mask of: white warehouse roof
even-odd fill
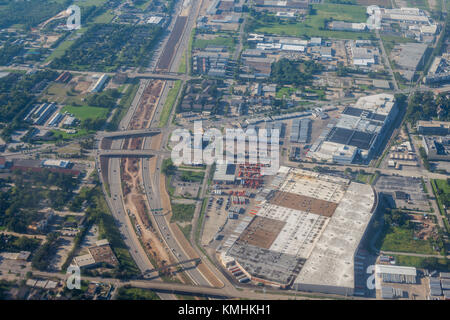
[[[415,267],[399,266],[389,265],[385,265],[377,264],[375,267],[376,274],[384,273],[385,274],[396,274],[405,275],[416,276],[417,272]]]

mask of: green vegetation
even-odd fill
[[[172,202],[171,204],[172,210],[172,215],[171,222],[190,222],[193,218],[195,209],[195,205],[193,204],[181,204]]]
[[[418,268],[422,268],[430,270],[435,270],[448,271],[450,268],[450,260],[445,258],[428,258],[412,256],[402,255],[394,255],[395,260],[397,265],[410,266]]]
[[[120,287],[118,290],[117,296],[117,300],[160,300],[159,296],[154,292],[153,291],[139,288],[135,288],[128,286],[124,286],[126,287]]]
[[[440,94],[436,96],[430,91],[425,92],[415,92],[412,96],[408,104],[406,115],[406,120],[414,125],[418,120],[432,120],[438,118],[438,111],[440,105],[442,110],[439,116],[440,121],[450,121],[450,98],[444,94]]]
[[[0,65],[6,65],[10,63],[14,57],[18,56],[18,55],[24,51],[24,46],[22,45],[13,44],[12,42],[7,41],[0,49]]]
[[[171,159],[169,158],[165,159],[164,159],[162,163],[162,167],[161,170],[164,175],[169,176],[173,175],[176,171],[177,168],[174,165]]]
[[[62,209],[65,205],[73,196],[73,192],[78,185],[78,181],[70,175],[54,172],[46,169],[38,172],[24,172],[16,170],[13,178],[14,186],[6,190],[0,192],[0,226],[5,226],[8,230],[16,232],[25,232],[31,223],[39,220],[43,215],[39,210],[39,205],[43,199],[47,199],[49,206],[54,209]]]
[[[32,252],[38,248],[42,240],[35,238],[24,237],[26,236],[18,237],[4,234],[0,234],[0,252],[13,252],[28,251]]]
[[[74,248],[69,255],[74,255],[80,242],[84,237],[85,232],[94,224],[99,227],[99,239],[107,239],[120,264],[113,269],[110,275],[114,277],[123,278],[131,278],[140,274],[139,270],[130,254],[126,245],[123,240],[119,230],[113,217],[110,212],[102,191],[97,175],[95,175],[95,182],[96,186],[92,188],[83,188],[79,194],[69,203],[69,207],[75,211],[81,210],[81,204],[86,201],[87,205],[86,213],[87,221],[80,233],[75,240]],[[64,267],[67,267],[67,259]]]
[[[392,50],[396,44],[416,42],[416,41],[412,39],[394,36],[388,36],[384,35],[380,37],[382,41],[387,54],[389,56]]]
[[[120,99],[119,108],[117,109],[110,122],[108,123],[107,130],[112,131],[117,130],[120,122],[126,114],[133,101],[136,94],[139,88],[139,82],[135,81],[130,85],[129,85],[127,89]]]
[[[47,235],[47,239],[45,243],[37,250],[32,259],[32,267],[41,271],[45,271],[48,270],[50,260],[52,256],[56,253],[58,240],[59,240],[59,234],[55,233],[51,233]]]
[[[174,105],[175,105],[176,101],[176,99],[180,90],[182,84],[181,80],[176,80],[174,86],[169,91],[168,95],[161,113],[159,127],[164,127],[167,123],[168,121]]]
[[[181,173],[181,180],[185,182],[202,182],[204,178],[204,172],[202,171],[190,171],[182,170]]]
[[[320,73],[324,67],[312,61],[291,61],[284,58],[274,63],[273,62],[270,79],[274,83],[281,85],[306,85],[310,84],[314,74]]]
[[[82,70],[92,70],[108,72],[117,70],[120,67],[136,67],[143,66],[148,62],[152,55],[152,49],[162,31],[160,27],[155,26],[143,25],[107,24],[95,24],[88,29],[81,37],[74,42],[70,49],[65,52],[63,56],[53,60],[50,66],[57,69]]]
[[[416,224],[411,221],[408,214],[397,209],[386,209],[384,219],[383,236],[378,241],[378,245],[381,250],[385,251],[418,253],[421,254],[437,254],[433,247],[435,245],[442,248],[443,244],[441,240],[436,241],[432,240],[422,240],[415,238],[414,233],[416,226]]]
[[[270,14],[253,10],[250,11],[250,16],[246,30],[248,32],[253,32],[286,36],[335,38],[346,39],[363,39],[372,38],[375,36],[370,32],[359,32],[337,31],[329,30],[325,27],[329,21],[336,20],[350,22],[365,22],[367,19],[365,7],[361,6],[338,4],[313,4],[310,13],[304,21],[280,19],[273,14]]]
[[[427,0],[406,0],[406,2],[408,5],[408,7],[413,7],[420,8],[420,9],[429,11],[429,5]],[[435,0],[438,1],[440,0]]]
[[[23,119],[32,104],[35,100],[35,96],[33,95],[37,90],[37,86],[41,85],[56,78],[58,74],[57,72],[45,70],[46,71],[39,71],[33,74],[25,75],[18,73],[12,73],[7,76],[0,79],[0,122],[8,123],[2,133],[3,138],[8,140],[12,132],[17,129],[24,126]]]
[[[12,282],[9,282],[5,280],[0,280],[0,300],[5,300],[8,298],[9,294],[9,292],[13,287],[14,286]]]
[[[368,184],[372,184],[375,178],[375,175],[369,173],[361,172],[362,171],[358,172],[356,179],[357,182]]]
[[[282,87],[278,89],[276,93],[276,97],[277,99],[290,98],[290,97],[294,92],[295,94],[295,89],[291,87]]]
[[[228,51],[233,52],[235,47],[235,39],[230,35],[220,36],[220,35],[216,37],[211,39],[200,39],[196,38],[193,45],[194,49],[204,49],[208,46],[223,46],[227,47]]]
[[[439,208],[440,214],[444,217],[444,221],[447,232],[450,232],[450,227],[447,220],[446,213],[445,209],[450,207],[450,178],[446,179],[448,180],[432,179],[431,182],[432,188]]]
[[[82,121],[89,119],[97,120],[98,119],[106,119],[106,118],[108,114],[108,109],[103,108],[99,107],[87,106],[89,105],[81,106],[71,106],[69,105],[62,108],[61,112],[68,112],[72,114],[78,119]]]
[[[65,40],[60,43],[46,59],[45,62],[49,62],[57,58],[61,58],[65,53],[73,44],[75,42],[75,38],[70,38]],[[78,30],[76,34],[80,35],[87,29],[83,29]]]
[[[182,226],[178,224],[179,227],[182,232],[186,238],[187,239],[189,240],[190,239],[190,235],[192,231],[192,224],[188,224],[184,226]]]
[[[427,154],[424,148],[425,147],[421,147],[423,146],[419,147],[419,154],[422,159],[423,164],[426,170],[431,171],[431,166],[429,162]]]
[[[48,19],[67,8],[73,1],[67,0],[62,1],[34,0],[29,0],[27,1],[1,1],[0,3],[2,6],[0,12],[0,28],[5,28],[10,27],[13,25],[22,25],[27,29],[37,26],[40,23]]]

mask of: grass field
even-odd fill
[[[88,106],[69,106],[71,105],[63,107],[62,112],[66,112],[66,111],[72,114],[77,118],[82,121],[86,119],[103,119],[107,117],[109,110],[104,108]]]
[[[424,240],[415,240],[413,237],[413,230],[406,229],[397,227],[393,227],[391,231],[387,233],[382,241],[381,247],[380,249],[384,251],[403,252],[411,253],[428,254],[437,254],[433,249],[431,245],[428,241]]]
[[[430,10],[429,5],[427,0],[406,0],[408,7],[414,7],[419,8],[425,10]]]
[[[181,87],[181,80],[177,80],[174,85],[173,88],[170,89],[161,114],[160,118],[159,127],[162,127],[166,125],[169,119],[172,110]]]
[[[195,45],[193,45],[195,49],[205,49],[208,45],[215,46],[226,46],[230,52],[234,51],[235,43],[235,41],[233,37],[229,36],[218,36],[215,38],[210,40],[200,39],[195,39],[194,44]]]
[[[366,39],[375,36],[370,32],[358,32],[334,31],[325,29],[325,21],[330,19],[351,22],[365,22],[367,19],[366,12],[366,8],[362,6],[350,5],[322,4],[316,4],[312,6],[312,11],[310,15],[306,17],[305,21],[299,22],[269,22],[257,21],[256,27],[252,32],[280,35],[285,35],[301,37],[303,36],[310,37],[317,36],[327,38],[354,39]]]
[[[96,17],[93,22],[96,23],[110,23],[114,17],[115,15],[109,10]]]
[[[278,90],[277,90],[276,94],[276,98],[278,99],[282,99],[284,98],[289,99],[291,95],[295,92],[295,89],[291,87],[283,87]]]
[[[192,224],[188,224],[184,226],[182,226],[178,224],[179,227],[182,232],[186,238],[187,239],[189,240],[190,239],[190,235],[192,230]]]
[[[413,256],[401,255],[394,255],[397,265],[405,266],[409,266],[419,268],[425,268],[439,270],[443,270],[447,271],[450,266],[450,260],[442,258],[441,259],[435,258],[426,258]]]
[[[450,194],[450,185],[446,183],[448,182],[445,180],[435,179],[431,179],[431,183],[433,190],[433,192],[436,198],[439,210],[441,215],[446,216],[446,213],[444,208],[444,204],[438,191],[442,191],[445,194]],[[447,232],[450,232],[450,227],[446,219],[443,219]]]
[[[193,218],[194,213],[195,209],[195,205],[193,204],[183,204],[173,203],[171,204],[172,208],[172,214],[171,222],[176,222],[174,221],[181,222],[190,222]]]
[[[50,131],[54,133],[55,140],[61,139],[64,140],[70,140],[83,137],[89,134],[89,131],[85,129],[77,129],[77,131],[76,133],[70,134],[64,131],[56,129]]]
[[[117,296],[117,300],[160,300],[159,296],[154,292],[153,291],[139,288],[125,287],[121,287],[118,291]]]
[[[189,182],[199,182],[203,181],[204,175],[204,171],[190,171],[182,170],[181,173],[181,177],[182,181]]]

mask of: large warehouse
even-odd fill
[[[342,112],[337,122],[333,125],[328,126],[316,141],[315,141],[307,155],[307,157],[323,161],[342,163],[352,163],[358,153],[362,160],[369,160],[374,153],[380,146],[398,111],[395,107],[395,100],[393,95],[387,94],[379,94],[360,98],[354,106],[347,106]]]
[[[351,182],[346,179],[294,168],[280,167],[279,172],[264,192],[265,196],[260,204],[250,211],[255,215],[242,229],[239,236],[228,241],[229,246],[226,251],[225,256],[234,260],[254,282],[261,282],[280,287],[292,286],[295,290],[312,291],[341,294],[353,294],[354,286],[354,257],[371,219],[376,203],[376,196],[371,186]]]

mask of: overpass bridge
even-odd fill
[[[168,268],[180,265],[187,264],[193,262],[197,265],[202,262],[200,258],[195,258],[193,259],[186,260],[184,261],[180,261],[172,264],[146,271],[147,274],[151,273],[155,271],[159,271],[164,270]]]
[[[186,80],[186,81],[199,78],[200,77],[195,77],[189,76],[185,74],[171,73],[166,73],[160,72],[158,73],[149,72],[145,73],[134,73],[128,74],[129,78],[146,78],[160,80],[168,80],[172,81],[179,80]]]
[[[102,138],[109,139],[119,139],[133,137],[138,137],[155,135],[161,133],[161,129],[157,128],[152,128],[150,129],[126,130],[126,131],[107,132],[103,134],[102,133]]]
[[[97,155],[101,157],[143,157],[164,156],[170,156],[171,153],[167,151],[161,150],[122,150],[118,149],[106,150],[103,149],[98,151]]]

